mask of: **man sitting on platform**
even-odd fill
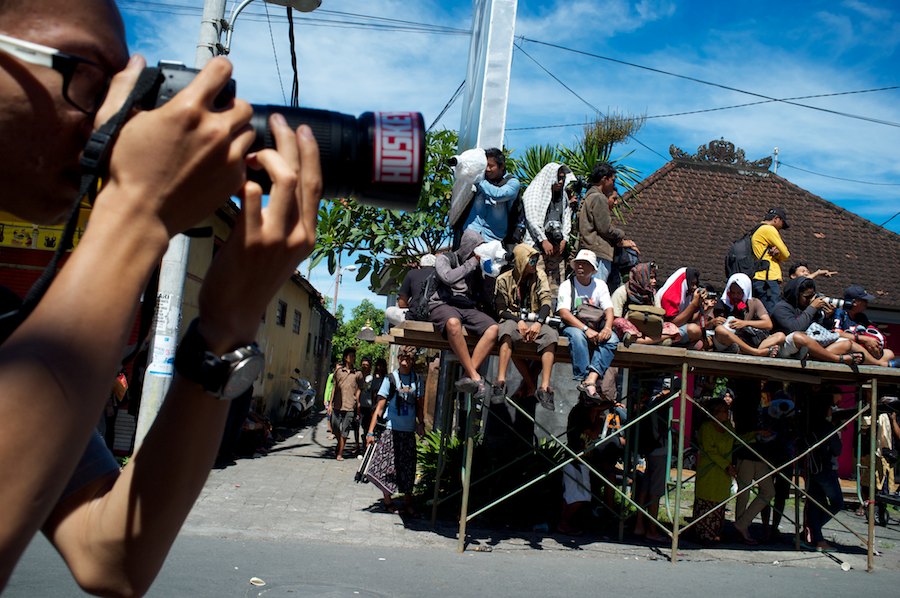
[[[513,251],[513,269],[501,274],[496,280],[495,305],[500,318],[499,336],[500,344],[497,380],[494,394],[502,399],[506,391],[506,376],[510,360],[514,361],[522,377],[524,396],[534,395],[544,408],[554,410],[553,390],[550,386],[550,378],[559,334],[545,322],[551,311],[551,295],[547,276],[543,270],[537,270],[537,264],[541,253],[525,243],[516,245]],[[541,382],[539,388],[527,361],[512,358],[512,343],[534,343],[541,356]]]
[[[493,319],[478,309],[477,295],[482,286],[478,267],[479,259],[473,250],[484,241],[481,235],[471,230],[466,230],[462,235],[459,249],[439,254],[436,258],[435,269],[438,282],[437,291],[429,298],[430,320],[447,339],[451,349],[456,354],[465,375],[454,384],[457,390],[473,394],[478,408],[488,395],[491,386],[477,371],[492,349],[497,339],[498,325]],[[463,331],[463,327],[478,338],[477,344],[470,355]]]
[[[883,335],[869,320],[865,312],[868,306],[869,301],[874,300],[875,296],[868,294],[861,285],[853,284],[844,291],[844,306],[836,310],[834,316],[834,330],[843,337],[854,341],[854,350],[859,350],[863,352],[865,365],[876,365],[886,367],[900,367],[900,360],[895,359],[895,353],[885,347]]]
[[[714,346],[717,351],[725,351],[757,356],[777,357],[786,337],[783,332],[771,333],[773,325],[770,317],[761,301],[752,296],[752,284],[748,275],[741,273],[736,273],[730,277],[726,285],[725,293],[714,308],[715,334],[713,338]]]
[[[597,271],[597,257],[591,250],[580,250],[574,260],[575,274],[560,285],[558,301],[558,313],[562,321],[564,335],[568,338],[574,379],[580,382],[578,386],[582,399],[589,403],[603,404],[604,400],[597,391],[598,380],[603,377],[613,360],[619,339],[612,330],[613,320],[613,308],[606,281],[594,277]]]
[[[787,336],[781,355],[787,357],[796,355],[805,365],[806,356],[811,356],[816,360],[835,363],[845,363],[852,366],[861,364],[864,358],[863,353],[853,350],[854,343],[825,327],[823,323],[834,314],[834,307],[823,297],[816,295],[815,282],[811,279],[800,277],[789,281],[785,286],[782,295],[782,300],[777,303],[771,315],[776,330],[784,332]]]
[[[703,302],[707,295],[706,289],[700,286],[699,270],[692,268],[678,268],[666,281],[656,294],[657,304],[665,311],[665,319],[679,328],[680,339],[672,343],[678,346],[685,346],[695,343],[703,338],[704,334],[703,328],[695,322],[703,312]]]

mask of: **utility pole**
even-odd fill
[[[174,356],[181,327],[183,295],[190,249],[190,239],[180,233],[171,240],[161,263],[153,333],[150,342],[147,367],[143,383],[141,404],[135,439],[136,452],[156,417],[171,383],[174,372]],[[225,19],[226,0],[205,0],[198,43],[195,56],[195,67],[201,69],[214,57],[218,55],[221,29]],[[144,297],[145,302],[153,299],[149,297]]]

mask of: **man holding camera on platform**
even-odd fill
[[[558,332],[545,323],[552,312],[550,291],[546,275],[537,268],[539,252],[525,243],[516,245],[513,251],[513,268],[497,277],[495,296],[495,306],[500,319],[499,336],[500,347],[497,379],[495,389],[495,396],[504,397],[506,390],[506,376],[510,361],[514,361],[522,377],[523,389],[516,393],[525,396],[534,395],[545,409],[553,410],[555,406],[550,380],[558,338]],[[541,355],[541,381],[539,386],[531,371],[528,360],[512,359],[513,343],[535,343],[537,352]]]
[[[144,594],[156,576],[215,459],[229,405],[228,398],[252,385],[229,367],[224,378],[210,378],[202,366],[204,354],[257,372],[263,357],[253,341],[269,300],[313,248],[322,182],[317,145],[308,126],[293,132],[277,114],[268,120],[278,147],[245,156],[254,138],[250,105],[238,99],[216,107],[214,101],[231,78],[231,64],[217,57],[165,106],[131,115],[115,141],[103,187],[94,203],[88,228],[37,306],[0,346],[0,422],[0,470],[10,473],[0,489],[0,591],[35,532],[42,528],[84,590],[100,594]],[[79,156],[93,129],[119,109],[145,65],[141,56],[128,57],[123,21],[113,0],[0,0],[0,129],[4,140],[0,170],[6,188],[0,206],[23,220],[47,224],[61,222],[76,205],[80,175]],[[241,198],[241,215],[205,276],[199,295],[199,319],[188,328],[175,360],[175,375],[163,407],[137,453],[122,470],[94,431],[129,336],[140,297],[170,238],[208,217],[234,193]],[[260,186],[246,181],[246,166],[265,169],[274,183],[265,209]]]
[[[535,247],[540,253],[538,268],[546,274],[550,287],[551,296],[555,301],[561,281],[565,278],[565,260],[567,240],[571,230],[572,213],[569,198],[572,184],[576,184],[576,178],[567,165],[551,162],[543,167],[524,191],[522,200],[526,222],[526,232],[524,242]]]
[[[598,391],[598,386],[612,363],[620,339],[613,331],[614,311],[609,291],[604,279],[596,277],[597,267],[597,258],[593,252],[584,249],[579,251],[574,260],[574,275],[565,280],[560,286],[557,311],[562,323],[564,335],[568,338],[574,379],[579,382],[578,388],[581,399],[590,404],[599,405],[611,405],[610,396],[605,399]]]
[[[786,211],[782,208],[772,208],[766,214],[761,224],[756,228],[751,236],[751,246],[755,257],[759,264],[764,267],[756,272],[753,277],[752,290],[753,296],[761,300],[768,313],[772,314],[775,304],[779,301],[781,292],[780,286],[783,279],[781,266],[791,255],[781,237],[780,232],[789,228],[786,218]]]
[[[876,297],[868,293],[861,285],[854,284],[845,289],[843,304],[834,311],[834,330],[844,338],[854,341],[854,350],[862,351],[865,365],[876,365],[886,367],[900,367],[900,360],[895,359],[894,352],[886,348],[884,336],[869,320],[865,312],[869,302]]]
[[[616,186],[616,171],[608,162],[598,162],[593,168],[590,179],[591,187],[586,193],[579,212],[578,221],[579,249],[589,250],[595,254],[597,259],[595,277],[605,281],[609,278],[615,247],[638,249],[635,242],[625,238],[625,233],[612,224],[612,212],[620,200]]]

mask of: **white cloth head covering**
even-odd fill
[[[547,239],[544,230],[544,222],[552,195],[552,185],[557,183],[559,168],[564,164],[551,162],[544,166],[528,185],[522,196],[522,202],[527,222],[525,239],[522,241],[528,244],[535,244]],[[573,172],[566,173],[562,194],[564,205],[562,222],[561,222],[564,239],[567,239],[571,229],[571,211],[565,193],[565,187],[576,178]]]
[[[731,309],[735,309],[735,306],[731,302],[728,292],[732,285],[736,283],[742,289],[743,293],[742,301],[748,303],[752,296],[752,284],[750,279],[745,273],[734,273],[728,280],[726,284],[724,293],[722,295],[723,302]]]

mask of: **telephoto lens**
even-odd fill
[[[324,110],[254,105],[251,123],[256,133],[256,140],[250,151],[274,147],[274,140],[268,126],[268,118],[274,111],[282,114],[293,129],[303,123],[311,127],[319,147],[323,181],[323,198],[351,198],[361,203],[389,209],[410,211],[416,209],[422,188],[425,162],[425,129],[422,114],[415,112],[366,112],[357,119],[350,115]],[[266,192],[271,184],[265,171],[248,171],[248,178],[258,182]]]
[[[364,204],[390,209],[409,211],[416,209],[423,185],[425,162],[425,130],[423,116],[417,112],[366,112],[358,118],[332,111],[267,105],[254,105],[251,125],[256,133],[256,140],[250,151],[276,147],[268,123],[269,116],[275,112],[282,114],[294,130],[301,124],[309,125],[319,146],[323,183],[323,198],[352,198]],[[155,69],[156,81],[136,103],[143,109],[148,110],[163,105],[190,83],[199,71],[171,61],[161,61]],[[215,99],[215,107],[226,107],[235,97],[236,83],[232,80]],[[266,193],[272,185],[267,172],[250,170],[247,177],[260,184]]]

